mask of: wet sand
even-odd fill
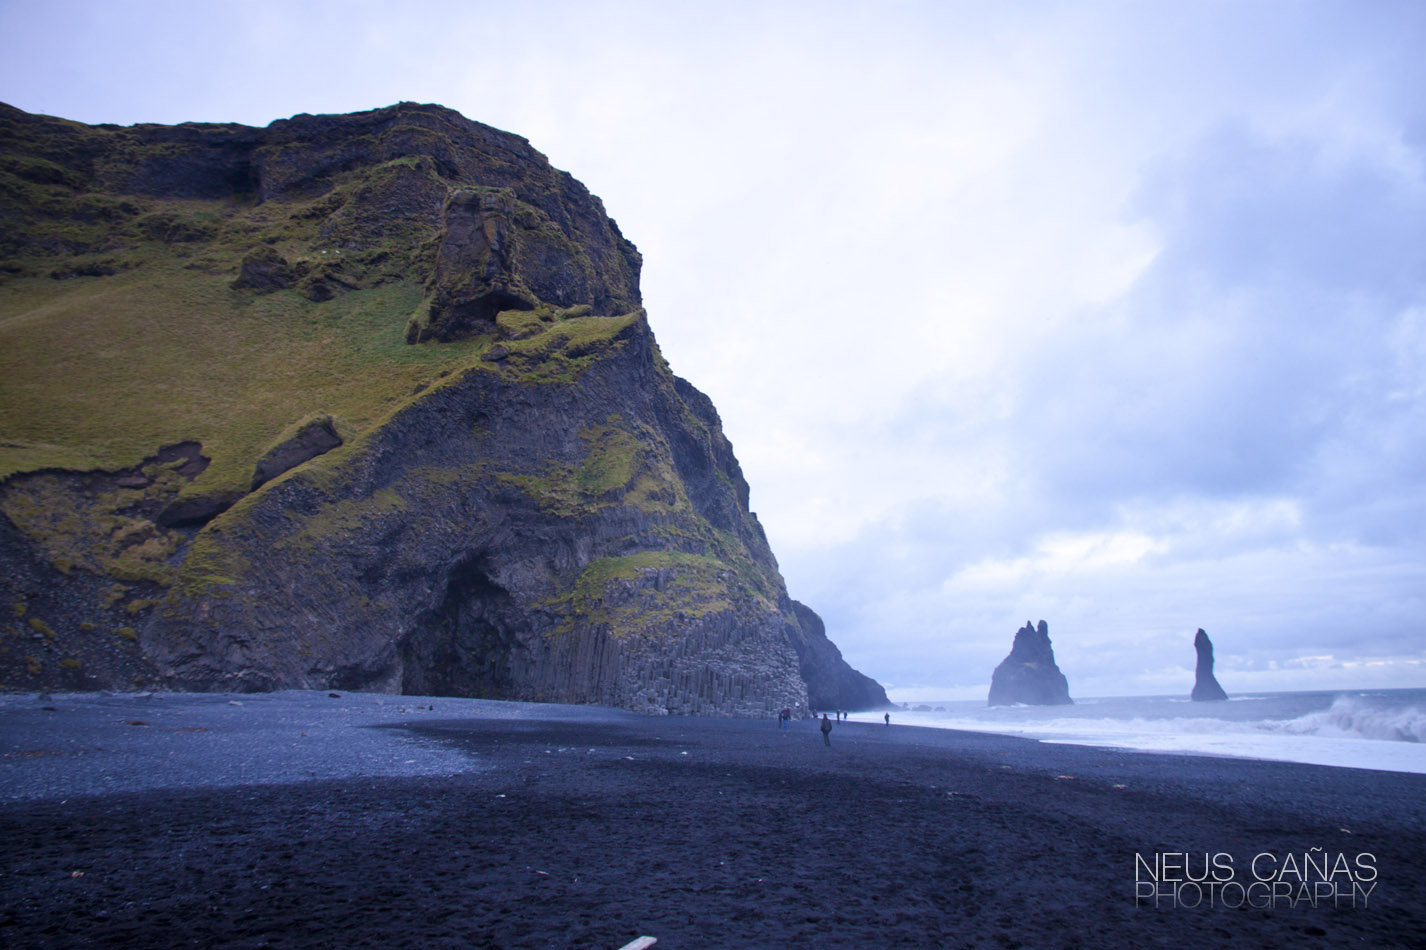
[[[827,749],[813,723],[641,718],[614,711],[453,700],[290,693],[267,697],[57,697],[50,703],[6,697],[0,713],[0,945],[20,947],[128,946],[342,947],[621,947],[641,934],[658,938],[657,947],[1426,947],[1426,776],[1241,760],[1140,754],[894,725],[839,724]],[[1248,885],[1254,855],[1265,872],[1321,854],[1362,862],[1349,878],[1371,894],[1347,903],[1348,877],[1338,876],[1337,902],[1276,899],[1272,907],[1136,903],[1137,856],[1178,855],[1196,877],[1206,851]]]

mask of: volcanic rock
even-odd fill
[[[343,440],[336,431],[332,418],[324,415],[306,422],[290,437],[283,440],[263,456],[256,465],[251,485],[252,490],[256,490],[270,480],[300,464],[343,444]]]
[[[264,293],[290,288],[296,282],[292,266],[272,247],[263,246],[255,249],[245,256],[241,262],[239,275],[233,284],[234,289],[249,289]]]
[[[764,716],[784,707],[868,708],[886,704],[881,687],[847,666],[814,612],[791,599],[750,501],[749,489],[711,401],[667,366],[640,302],[640,255],[590,192],[521,139],[437,106],[405,103],[352,115],[296,116],[261,129],[217,124],[90,126],[0,106],[0,282],[9,282],[0,317],[0,351],[10,355],[0,407],[0,592],[11,636],[39,635],[44,648],[0,654],[0,688],[159,686],[190,690],[355,689],[616,705],[645,712]],[[69,387],[67,366],[103,366],[102,386]],[[193,457],[169,458],[152,447],[182,441]]]
[[[1213,647],[1211,641],[1205,631],[1199,627],[1194,638],[1194,646],[1197,657],[1195,683],[1191,695],[1192,701],[1223,701],[1229,698],[1215,678],[1213,671],[1214,663]]]
[[[1011,652],[994,670],[988,698],[988,706],[1015,704],[1048,705],[1073,704],[1068,692],[1067,679],[1056,665],[1046,622],[1041,619],[1036,627],[1028,623],[1016,633]]]
[[[891,705],[882,687],[874,680],[850,667],[844,660],[839,649],[827,638],[823,621],[812,609],[797,601],[791,601],[799,625],[791,637],[803,678],[808,685],[808,697],[812,709],[837,709],[856,711],[884,708]]]

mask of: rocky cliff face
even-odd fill
[[[1191,693],[1191,701],[1225,701],[1229,697],[1216,680],[1213,672],[1214,660],[1212,643],[1205,631],[1201,628],[1195,633],[1194,644],[1196,655],[1196,667],[1195,684]]]
[[[994,669],[987,705],[1009,705],[1019,703],[1038,705],[1072,704],[1065,677],[1056,665],[1046,622],[1042,619],[1036,627],[1028,623],[1016,633],[1010,654]]]
[[[350,116],[301,116],[261,129],[219,125],[89,127],[0,107],[0,183],[3,428],[0,542],[6,617],[0,680],[6,688],[153,686],[186,689],[340,688],[612,704],[649,712],[763,715],[785,706],[873,707],[887,703],[879,685],[847,667],[814,612],[789,598],[712,402],[666,366],[639,302],[639,256],[591,194],[520,139],[434,106],[403,105]]]
[[[836,646],[827,638],[823,621],[812,609],[794,600],[792,606],[800,626],[793,631],[792,642],[798,657],[800,670],[809,690],[809,701],[813,710],[853,710],[878,709],[889,705],[885,692],[877,682],[852,668],[845,662]]]

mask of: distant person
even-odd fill
[[[889,728],[890,722],[890,716],[889,712],[884,714],[885,723]]]
[[[821,720],[820,729],[824,740],[824,744],[830,747],[830,734],[832,730],[832,723],[824,713]]]

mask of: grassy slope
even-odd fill
[[[402,282],[344,294],[318,304],[287,290],[259,297],[229,289],[237,261],[213,274],[155,254],[141,266],[114,275],[57,281],[48,277],[25,277],[0,284],[0,476],[50,466],[78,469],[130,466],[162,445],[186,439],[199,439],[214,463],[192,488],[245,486],[257,457],[291,424],[315,412],[330,412],[350,436],[384,414],[392,405],[451,365],[464,363],[488,341],[409,347],[402,339],[405,321],[422,299],[422,287]]]

